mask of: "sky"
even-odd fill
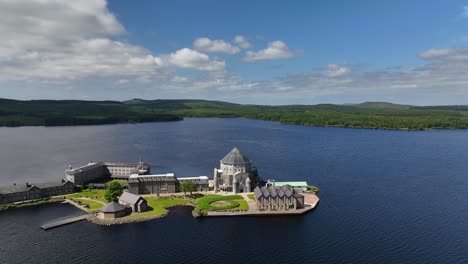
[[[384,101],[403,104],[426,105],[468,104],[468,1],[402,0],[385,1],[381,0],[249,1],[220,1],[142,0],[136,1],[106,0],[0,0],[0,98],[26,99],[128,100],[133,98],[152,99],[196,99],[219,100],[247,104],[281,104],[358,103],[368,101]]]

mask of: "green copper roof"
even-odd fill
[[[308,185],[306,181],[291,181],[289,182],[272,182],[273,186],[280,186],[289,185],[293,187],[307,187]]]

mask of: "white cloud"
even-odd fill
[[[183,48],[169,55],[169,62],[174,65],[178,67],[185,68],[196,69],[204,71],[220,71],[224,70],[225,66],[225,62],[220,60],[211,60],[209,56],[200,52],[186,48]]]
[[[78,79],[91,78],[114,78],[112,83],[117,84],[122,79],[134,80],[147,83],[154,79],[160,78],[172,71],[174,67],[187,68],[203,71],[212,71],[223,70],[225,66],[224,61],[212,60],[205,54],[187,49],[180,50],[172,54],[165,54],[155,55],[150,51],[140,46],[112,39],[125,32],[124,28],[107,8],[107,3],[103,0],[60,1],[50,0],[31,0],[26,3],[22,1],[0,1],[0,58],[0,82],[17,81],[32,82],[52,79],[71,82]]]
[[[267,47],[267,48],[260,50],[256,52],[248,51],[247,50],[246,55],[243,60],[249,62],[253,62],[263,60],[264,60],[284,59],[293,57],[295,54],[291,51],[290,51],[288,47],[284,42],[280,41],[273,41],[275,42],[270,42]]]
[[[55,1],[51,0],[11,1],[0,1],[0,97],[31,98],[69,98],[122,99],[133,98],[137,92],[142,97],[188,98],[192,97],[257,102],[276,102],[289,103],[312,98],[347,98],[354,96],[362,101],[371,94],[384,101],[386,95],[417,100],[424,96],[435,102],[451,103],[440,98],[449,98],[456,102],[468,99],[468,49],[431,49],[418,55],[423,62],[422,66],[405,69],[373,71],[363,71],[349,65],[331,64],[308,73],[261,81],[251,81],[227,72],[225,61],[205,54],[209,52],[233,54],[252,45],[243,36],[236,36],[231,43],[220,40],[205,40],[195,45],[207,52],[185,48],[166,54],[158,54],[137,45],[118,40],[118,36],[125,33],[125,29],[108,9],[105,0]],[[297,55],[282,41],[268,43],[267,48],[257,51],[247,51],[244,60],[250,62],[289,58]],[[178,69],[191,69],[199,72],[185,75],[186,71]],[[119,92],[108,92],[112,88]]]
[[[336,77],[345,75],[349,73],[350,73],[350,69],[348,67],[342,66],[335,64],[329,64],[326,69],[323,73],[325,76],[332,77]]]
[[[234,37],[234,43],[243,49],[247,49],[251,47],[251,45],[244,36],[240,35]]]
[[[121,79],[117,81],[117,84],[126,84],[130,82],[128,79]]]
[[[418,56],[423,59],[428,59],[447,56],[455,50],[449,49],[430,49],[422,53]]]
[[[311,98],[332,96],[336,98],[340,98],[356,96],[361,102],[370,96],[381,99],[387,97],[398,98],[402,101],[410,99],[409,103],[416,102],[422,98],[429,98],[429,104],[433,104],[444,98],[450,98],[453,102],[459,97],[463,98],[468,96],[468,64],[468,50],[458,49],[444,49],[440,50],[430,49],[420,54],[420,58],[427,62],[422,66],[406,69],[361,72],[357,70],[352,70],[348,67],[333,64],[327,65],[323,71],[297,75],[291,75],[283,79],[263,84],[272,88],[269,95],[278,97],[282,95],[291,98]],[[282,90],[288,90],[287,94]]]
[[[240,50],[238,47],[231,44],[222,40],[212,40],[208,38],[197,38],[193,43],[194,48],[197,50],[205,52],[218,53],[235,54],[239,52]]]

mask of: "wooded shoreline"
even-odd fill
[[[135,99],[123,102],[113,101],[37,100],[25,101],[0,99],[0,126],[12,127],[27,126],[66,126],[156,122],[180,121],[187,117],[247,118],[251,119],[275,121],[285,124],[330,127],[406,130],[449,129],[468,129],[468,106],[417,106],[401,105],[379,102],[371,102],[354,105],[335,105],[331,104],[309,105],[286,105],[278,106],[256,105],[244,105],[217,101],[195,100],[147,100]]]

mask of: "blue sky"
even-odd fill
[[[468,104],[468,1],[336,1],[248,1],[108,1],[100,0],[66,1],[12,1],[0,0],[0,37],[5,41],[0,44],[0,97],[23,99],[101,99],[124,100],[136,97],[149,99],[168,98],[192,98],[220,100],[242,103],[276,104],[357,103],[365,101],[386,101],[419,105],[438,104]]]

